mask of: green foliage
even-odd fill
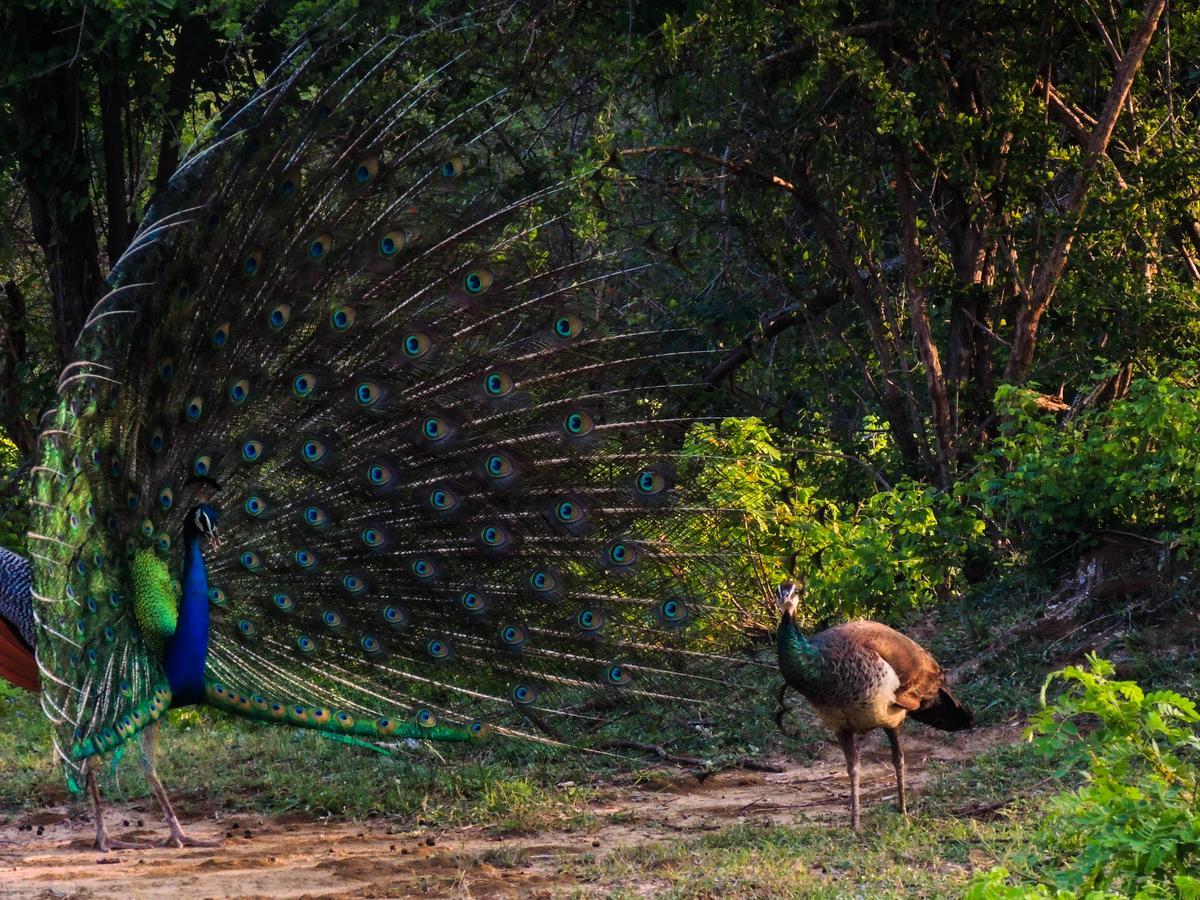
[[[0,433],[0,546],[23,553],[25,546],[25,536],[27,529],[27,516],[20,496],[9,494],[5,489],[19,466],[21,461],[17,447],[4,435]]]
[[[861,470],[873,461],[847,457],[829,445],[790,450],[781,448],[779,436],[758,419],[742,418],[693,428],[686,451],[708,459],[698,477],[716,504],[746,509],[745,527],[736,534],[707,533],[713,548],[750,545],[768,559],[765,577],[771,584],[793,577],[805,584],[806,597],[802,612],[811,622],[867,616],[887,618],[926,605],[959,574],[969,540],[982,533],[983,525],[949,495],[908,478],[891,487],[877,487],[860,500],[846,485],[862,479]]]
[[[997,440],[963,488],[964,495],[981,504],[983,512],[1011,536],[1022,539],[1044,557],[1106,527],[1131,531],[1178,546],[1183,554],[1194,554],[1200,542],[1196,511],[1200,506],[1200,392],[1194,372],[1170,377],[1136,379],[1131,383],[1128,397],[1102,409],[1088,411],[1063,427],[1037,406],[1034,392],[1006,385],[998,390],[995,405],[1004,418]]]
[[[1070,666],[1048,676],[1042,695],[1056,679],[1066,684],[1055,704],[1045,707],[1031,720],[1030,733],[1038,736],[1034,745],[1062,775],[1082,771],[1084,786],[1052,798],[1029,848],[1007,861],[1018,874],[1015,886],[1006,868],[997,868],[977,877],[967,897],[1200,897],[1200,797],[1200,716],[1194,701],[1169,690],[1145,692],[1134,682],[1113,680],[1114,665],[1092,654],[1086,667]]]

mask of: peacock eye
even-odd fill
[[[228,342],[230,335],[230,322],[223,322],[214,329],[211,338],[211,343],[214,348],[219,349],[223,348]]]
[[[244,442],[242,446],[242,456],[245,461],[250,462],[256,462],[260,461],[263,455],[265,447],[262,441],[256,439],[252,439]]]
[[[660,603],[655,609],[655,617],[660,624],[669,628],[675,628],[687,624],[691,618],[691,612],[686,602],[676,598],[670,598]]]
[[[368,464],[366,475],[370,485],[376,488],[385,488],[391,486],[395,479],[395,474],[389,465],[381,463]]]
[[[355,182],[360,185],[364,185],[370,182],[378,176],[380,165],[378,156],[370,156],[359,160],[353,168],[352,175]]]
[[[377,549],[387,544],[387,535],[383,530],[375,527],[369,527],[362,530],[360,534],[360,538],[363,544],[369,548],[373,549]]]
[[[264,499],[256,495],[252,495],[245,500],[244,505],[245,510],[251,517],[259,518],[265,515],[268,510],[268,505]]]
[[[430,416],[425,419],[422,424],[422,433],[426,439],[432,442],[440,442],[449,436],[451,430],[446,420],[438,416]]]
[[[380,238],[379,245],[379,251],[382,256],[386,258],[393,257],[406,247],[408,242],[408,235],[402,230],[394,229],[387,232]]]
[[[160,381],[164,383],[170,382],[173,378],[175,373],[173,359],[172,357],[168,356],[159,360],[157,369]]]
[[[272,331],[279,332],[287,325],[291,318],[292,308],[290,304],[279,304],[272,309],[268,314],[268,324]]]
[[[504,397],[514,390],[514,381],[508,373],[499,370],[486,373],[483,379],[483,387],[487,396],[494,398]]]
[[[305,522],[308,526],[316,529],[320,529],[327,526],[331,519],[325,510],[318,506],[313,505],[305,508],[303,512],[303,517]]]
[[[488,269],[476,269],[469,272],[465,277],[463,281],[463,286],[469,294],[476,295],[482,294],[490,288],[494,280],[493,274]]]
[[[486,611],[488,605],[485,599],[475,591],[469,590],[464,592],[460,596],[460,603],[467,612],[477,614]]]
[[[514,702],[521,706],[527,706],[535,702],[538,695],[537,689],[532,685],[521,683],[513,686],[510,692],[510,696]]]
[[[578,503],[568,500],[560,502],[556,507],[555,512],[556,516],[559,521],[565,524],[573,524],[582,520],[583,516],[583,509]]]
[[[523,650],[527,637],[526,631],[521,625],[509,625],[501,626],[498,632],[498,636],[501,643],[504,648],[510,650]]]
[[[514,542],[514,535],[504,524],[485,524],[478,532],[479,541],[485,549],[492,551],[502,551],[508,549]]]
[[[602,629],[605,620],[603,616],[600,612],[593,610],[582,610],[576,617],[576,623],[580,630],[586,635],[595,635]]]
[[[199,421],[203,414],[204,410],[204,399],[198,395],[188,400],[184,408],[184,413],[187,421],[194,424]]]
[[[583,323],[579,316],[572,313],[566,313],[557,317],[553,325],[555,336],[563,340],[569,340],[577,337],[583,332]]]
[[[384,395],[384,391],[378,383],[371,381],[364,381],[357,384],[354,389],[355,399],[358,405],[362,408],[371,408],[377,405]]]
[[[302,399],[312,396],[318,385],[318,378],[314,373],[306,372],[302,372],[295,375],[292,382],[292,391],[295,396]]]
[[[584,411],[570,411],[562,420],[562,430],[567,437],[576,438],[587,436],[594,430],[595,424],[591,415]]]
[[[463,158],[455,156],[444,161],[440,167],[439,171],[442,177],[448,179],[455,179],[462,175],[465,168]]]
[[[333,238],[328,234],[321,234],[311,238],[308,243],[308,256],[313,262],[322,260],[328,255],[332,248],[333,244]]]
[[[621,663],[615,663],[605,668],[604,675],[604,680],[609,684],[613,686],[623,686],[629,684],[632,680],[632,674],[628,667]]]
[[[426,581],[436,578],[438,574],[438,569],[436,565],[432,560],[424,559],[417,559],[411,563],[410,568],[413,574],[419,579]]]
[[[301,455],[305,462],[312,464],[318,464],[325,460],[329,452],[328,448],[322,441],[311,439],[304,442],[301,446]]]
[[[245,378],[239,378],[230,384],[229,391],[230,400],[236,405],[243,405],[250,396],[251,385],[249,380]]]
[[[332,328],[338,332],[344,332],[350,329],[355,324],[357,317],[356,310],[350,306],[339,306],[333,310],[330,316],[330,323]]]
[[[432,342],[428,335],[418,332],[413,332],[404,336],[402,343],[403,350],[405,357],[411,360],[417,360],[427,355],[432,346]]]
[[[282,196],[289,197],[295,194],[298,189],[298,179],[295,173],[289,172],[284,175],[280,180],[278,186],[278,191]]]
[[[173,491],[169,488],[164,488],[159,493],[158,497],[160,508],[165,511],[170,509],[173,505],[174,498]]]
[[[497,479],[506,477],[512,473],[514,468],[511,459],[506,455],[502,453],[493,453],[485,460],[485,468],[489,476]]]
[[[258,274],[261,270],[263,256],[263,252],[261,248],[256,248],[245,255],[243,259],[242,270],[246,276],[252,277]]]
[[[445,486],[438,486],[429,491],[428,498],[428,503],[431,508],[438,512],[446,512],[455,508],[458,504],[458,496],[453,490]]]

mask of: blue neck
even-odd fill
[[[187,540],[179,615],[176,630],[166,649],[164,667],[172,692],[172,708],[199,703],[203,696],[203,681],[208,646],[209,606],[207,573],[199,536]]]
[[[820,652],[798,628],[792,615],[783,613],[777,635],[777,651],[781,674],[789,685],[803,692],[806,686],[818,680],[823,672],[823,662]]]

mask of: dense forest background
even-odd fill
[[[799,3],[522,4],[476,9],[491,18],[497,44],[525,45],[480,80],[529,79],[527,90],[548,106],[585,91],[593,127],[571,155],[609,162],[599,199],[645,210],[642,240],[675,266],[655,299],[729,350],[706,377],[737,397],[750,417],[713,439],[778,462],[776,482],[747,486],[764,511],[762,543],[809,583],[814,618],[859,611],[884,614],[932,600],[1008,565],[1053,558],[1062,569],[1108,531],[1123,531],[1186,553],[1196,540],[1196,371],[1200,232],[1197,160],[1200,12],[1186,4],[1000,2],[985,4],[864,2]],[[307,3],[158,1],[89,5],[36,1],[7,7],[0,20],[6,69],[0,105],[12,126],[0,134],[0,271],[4,275],[0,341],[0,415],[10,476],[34,453],[37,416],[109,271],[190,142],[278,63],[291,41],[338,18]],[[432,3],[387,13],[400,30],[465,12],[466,4]],[[20,545],[19,479],[10,482],[3,540]]]

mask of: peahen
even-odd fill
[[[712,502],[704,458],[689,449],[688,430],[712,403],[701,378],[713,352],[687,331],[659,320],[644,279],[661,265],[644,242],[596,227],[596,166],[561,151],[578,139],[581,119],[570,105],[542,109],[513,92],[480,90],[470,74],[488,48],[468,21],[437,35],[449,47],[444,67],[422,72],[404,62],[410,38],[351,39],[289,54],[277,73],[186,158],[115,269],[78,342],[78,359],[60,377],[61,404],[44,418],[33,495],[34,606],[43,704],[68,774],[85,772],[97,813],[97,844],[106,845],[92,761],[148,730],[147,773],[177,845],[188,844],[154,770],[156,724],[168,708],[201,703],[247,719],[316,730],[352,741],[520,739],[602,753],[622,745],[622,735],[657,740],[735,734],[767,666],[745,652],[744,612],[726,599],[747,593],[752,570],[740,545],[719,546],[712,536],[736,533],[742,513]],[[347,44],[369,48],[337,70],[330,65]]]
[[[787,684],[809,699],[819,719],[835,733],[845,756],[850,782],[850,805],[853,830],[860,830],[858,735],[882,727],[889,740],[898,789],[899,811],[907,815],[904,752],[899,728],[908,717],[946,731],[964,730],[973,725],[973,714],[947,689],[945,674],[932,655],[904,635],[881,623],[863,620],[846,622],[807,638],[799,629],[795,617],[801,593],[793,582],[784,582],[777,591],[782,614],[776,640],[780,670]]]

